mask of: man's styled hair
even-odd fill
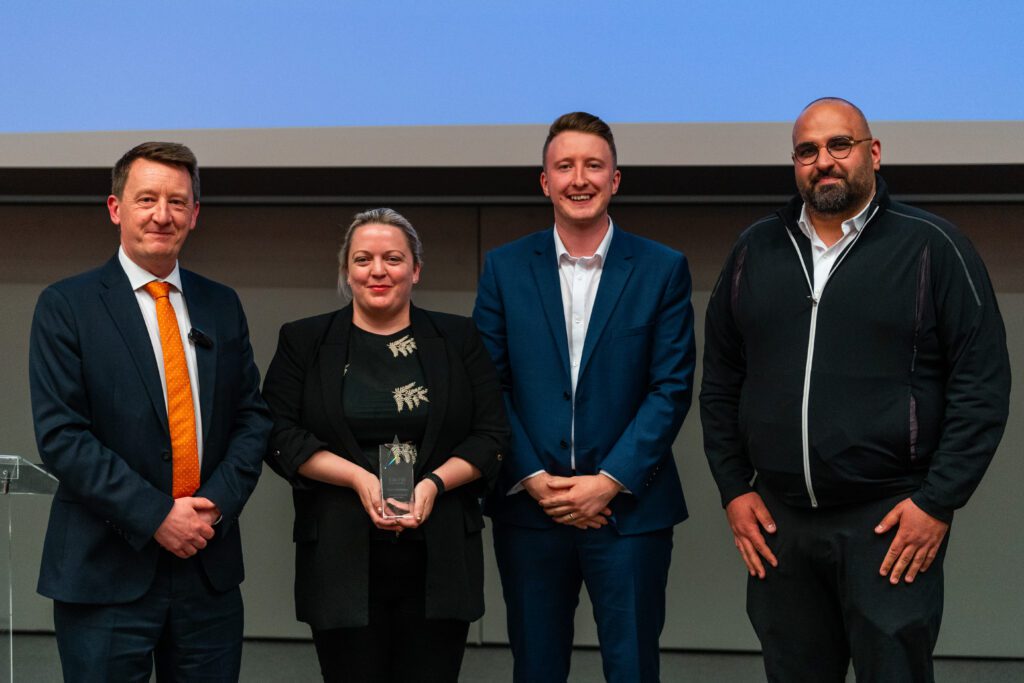
[[[338,283],[338,290],[342,295],[352,296],[347,282],[348,270],[348,260],[350,253],[352,237],[356,229],[365,225],[374,224],[389,226],[397,228],[401,231],[406,239],[413,261],[413,266],[421,266],[423,262],[423,247],[417,232],[409,220],[393,209],[384,207],[365,211],[355,215],[345,234],[342,245],[338,253],[339,272]]]
[[[584,112],[571,112],[558,117],[551,125],[542,150],[542,167],[546,162],[546,154],[552,140],[561,133],[570,131],[597,135],[606,141],[609,145],[613,160],[613,166],[617,168],[617,153],[613,135],[610,126],[597,116]]]
[[[114,166],[112,173],[112,194],[121,199],[128,177],[131,166],[138,158],[179,167],[187,171],[190,175],[193,195],[193,201],[198,202],[200,198],[200,180],[197,160],[193,152],[186,146],[180,143],[151,141],[140,144],[125,153]]]

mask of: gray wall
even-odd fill
[[[207,204],[181,259],[186,266],[236,287],[248,313],[257,362],[265,369],[275,349],[277,330],[282,322],[335,308],[335,255],[342,226],[360,206],[222,206]],[[1018,624],[1024,603],[1016,569],[1024,560],[1023,514],[1017,503],[1017,489],[1024,480],[1024,464],[1018,456],[1024,443],[1020,395],[1017,391],[1003,444],[986,478],[968,507],[956,516],[946,564],[946,611],[938,652],[947,655],[1024,657]],[[92,206],[0,206],[0,451],[38,459],[33,440],[27,384],[27,339],[34,301],[46,283],[100,264],[114,252],[118,240],[100,201]],[[675,447],[692,518],[677,528],[663,646],[672,648],[754,650],[759,647],[744,613],[745,572],[735,550],[702,451],[696,408],[692,409]],[[551,223],[550,207],[540,205],[398,206],[421,231],[426,247],[426,266],[414,298],[420,306],[467,314],[471,311],[481,254],[492,247]],[[255,637],[308,637],[307,629],[293,620],[292,585],[291,503],[288,488],[268,469],[244,513],[246,634]],[[691,260],[699,344],[708,294],[729,247],[742,227],[772,207],[757,205],[634,205],[618,203],[612,213],[620,225],[683,250]],[[1024,335],[1024,205],[934,204],[924,206],[959,223],[975,242],[989,266],[1007,325],[1016,387],[1021,387]],[[15,629],[51,630],[50,604],[33,592],[49,501],[21,495],[12,501],[14,531]],[[470,635],[481,642],[504,642],[504,611],[492,556],[488,555],[488,613]],[[576,638],[581,645],[597,643],[586,599],[580,608]]]

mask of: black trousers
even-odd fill
[[[942,567],[948,536],[928,572],[919,573],[914,582],[892,585],[878,570],[897,529],[878,536],[873,528],[904,495],[861,504],[834,508],[803,509],[786,506],[759,485],[758,489],[777,524],[778,532],[765,536],[780,565],[776,568],[767,567],[766,579],[748,578],[747,610],[762,647],[768,681],[830,683],[843,681],[851,658],[858,683],[933,682],[932,654],[940,626],[943,603],[943,580]]]
[[[457,620],[429,620],[425,618],[426,549],[422,539],[402,538],[393,541],[374,539],[370,547],[369,626],[362,627],[314,630],[313,637],[324,681],[335,683],[457,683],[467,639],[469,622]]]

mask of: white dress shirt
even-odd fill
[[[827,246],[818,235],[810,220],[805,203],[802,207],[798,225],[803,233],[810,239],[812,250],[812,261],[814,269],[813,278],[813,294],[815,301],[819,300],[832,268],[841,255],[858,237],[869,219],[868,212],[870,201],[854,216],[842,223],[841,228],[844,235],[831,246]]]
[[[610,218],[607,233],[593,255],[575,257],[570,255],[561,240],[556,229],[553,230],[556,254],[559,268],[561,295],[566,326],[570,366],[572,395],[574,399],[585,339],[604,264],[614,229]]]
[[[191,389],[194,410],[198,453],[200,466],[202,462],[203,447],[202,434],[203,434],[195,347],[188,338],[191,325],[183,295],[179,268],[177,263],[167,278],[158,278],[132,261],[121,246],[118,253],[119,261],[134,291],[141,313],[146,325],[159,373],[166,410],[167,404],[167,388],[161,340],[155,300],[145,289],[145,285],[154,280],[164,281],[171,285],[169,292],[169,299],[175,312],[185,354]]]
[[[614,231],[613,223],[609,217],[608,230],[593,255],[587,256],[571,256],[560,238],[556,227],[553,231],[566,329],[569,355],[573,411],[575,408],[575,395],[580,365],[590,319],[598,289],[604,264]],[[570,438],[570,453],[571,467],[575,471],[575,414],[573,413]],[[516,494],[524,488],[521,481],[509,490],[508,495]],[[540,474],[542,470],[529,474],[524,480]],[[613,476],[602,470],[606,476],[619,483]]]

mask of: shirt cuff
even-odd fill
[[[521,480],[510,489],[506,494],[509,496],[514,495],[526,489],[523,484],[526,480],[534,477],[540,474],[544,473],[544,470],[539,470],[535,472],[528,475]]]
[[[626,486],[607,471],[602,469],[598,473],[607,477],[613,481],[621,487],[621,492],[626,493],[632,495],[632,493]]]

